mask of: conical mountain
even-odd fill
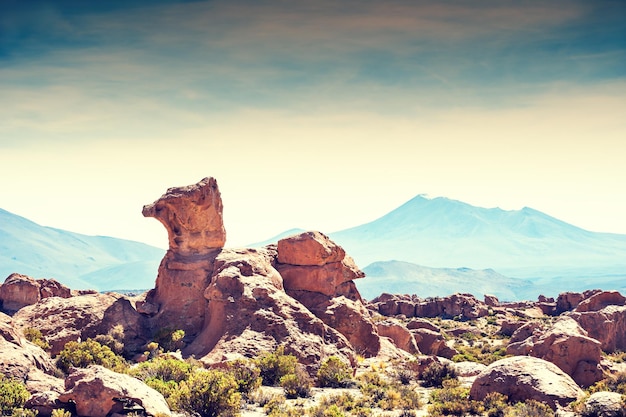
[[[397,260],[432,267],[487,269],[491,268],[510,276],[529,277],[544,276],[574,269],[579,272],[583,270],[596,271],[601,268],[605,271],[623,271],[626,264],[626,235],[590,232],[533,209],[509,210],[476,207],[462,202],[441,197],[432,199],[419,195],[391,212],[378,219],[366,224],[331,234],[332,238],[346,249],[359,265],[365,266],[377,261]]]

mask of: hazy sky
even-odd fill
[[[0,207],[45,225],[83,233],[129,238],[165,247],[168,239],[159,221],[141,217],[142,206],[156,200],[168,187],[192,184],[209,175],[217,178],[222,194],[229,247],[264,240],[293,226],[330,232],[371,221],[419,194],[445,196],[483,207],[514,209],[529,206],[589,230],[626,233],[626,1],[611,1],[366,1],[362,0],[268,1],[82,1],[0,0]]]

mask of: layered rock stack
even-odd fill
[[[170,246],[160,266],[155,288],[148,294],[144,303],[138,303],[138,311],[151,315],[152,329],[167,327],[185,330],[188,344],[184,352],[212,363],[243,356],[251,356],[284,344],[287,351],[296,355],[303,364],[315,367],[327,356],[336,355],[353,364],[357,353],[373,356],[379,353],[381,342],[377,330],[352,280],[365,276],[341,248],[320,232],[308,232],[282,240],[263,249],[223,249],[226,234],[223,226],[221,197],[215,178],[206,178],[195,185],[171,188],[157,201],[143,208],[143,215],[156,218],[167,228]]]

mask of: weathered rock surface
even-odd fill
[[[584,396],[583,392],[573,380],[559,368],[551,363],[538,358],[522,356],[514,356],[494,362],[478,375],[470,390],[470,397],[477,400],[483,400],[490,392],[498,392],[507,396],[511,402],[534,400],[548,404],[551,408],[556,409],[557,405],[564,406]]]
[[[396,295],[384,294],[372,300],[370,303],[371,308],[383,315],[388,316],[403,315],[407,317],[418,317],[433,318],[438,317],[447,318],[458,317],[462,319],[474,319],[489,315],[489,307],[484,303],[478,300],[472,294],[462,294],[458,293],[445,297],[441,297],[429,298],[424,300],[408,295]]]
[[[626,417],[626,404],[623,397],[620,393],[612,392],[596,392],[589,397],[585,402],[584,412],[586,416],[605,417]]]
[[[62,381],[52,376],[56,368],[53,362],[47,353],[37,346],[29,342],[21,335],[21,331],[15,327],[12,317],[0,312],[0,373],[6,376],[25,382],[28,389],[32,392],[38,391],[59,390],[62,385]]]
[[[90,337],[95,337],[109,307],[120,297],[109,294],[89,294],[68,298],[46,298],[34,305],[27,306],[19,310],[13,317],[15,326],[22,330],[28,327],[38,328],[51,346],[50,353],[54,356],[58,354],[69,341],[85,340]]]
[[[598,311],[610,305],[622,306],[626,305],[626,298],[616,291],[602,291],[594,294],[580,302],[575,309],[576,312],[583,312]]]
[[[226,239],[226,234],[223,224],[223,207],[221,197],[216,180],[212,178],[205,178],[196,184],[188,186],[169,188],[166,193],[153,203],[144,207],[142,212],[145,217],[154,217],[164,225],[168,233],[170,251],[183,255],[195,255],[206,254],[223,247]]]
[[[303,364],[315,367],[326,357],[334,354],[349,363],[356,363],[352,347],[345,337],[313,314],[303,305],[285,293],[282,286],[282,277],[271,264],[275,254],[269,249],[228,249],[221,252],[215,259],[215,273],[203,294],[207,301],[204,327],[185,352],[210,363],[228,360],[243,356],[254,356],[262,351],[275,349],[279,345],[285,345],[287,352],[296,355]]]
[[[71,292],[69,288],[52,279],[35,279],[25,275],[14,273],[7,277],[4,283],[0,287],[0,305],[4,311],[14,312],[28,305],[34,304],[43,298],[52,297],[58,297],[67,298],[71,297]]]
[[[439,356],[450,359],[459,352],[457,350],[447,345],[446,340],[440,331],[435,331],[424,328],[419,328],[411,331],[414,337],[420,351],[425,354]]]
[[[403,325],[401,323],[389,320],[376,323],[379,336],[387,337],[391,339],[397,347],[411,354],[419,354],[420,352],[414,337],[412,333]]]
[[[77,415],[88,417],[105,417],[110,414],[123,411],[125,402],[131,402],[145,409],[146,414],[154,416],[158,414],[171,415],[169,407],[161,394],[133,377],[123,374],[119,374],[100,366],[93,365],[88,368],[77,369],[66,378],[65,385],[66,391],[57,398],[64,403],[75,402]]]
[[[601,344],[597,340],[587,336],[587,332],[580,327],[576,321],[568,317],[562,317],[552,327],[545,329],[537,324],[518,329],[507,348],[507,354],[516,355],[529,355],[546,360],[556,365],[562,370],[573,378],[579,385],[588,386],[602,379],[603,373],[600,366],[601,358]],[[532,332],[528,337],[518,342],[520,335],[525,330],[530,331],[532,327]]]
[[[282,264],[286,264],[304,266],[321,266],[330,263],[341,262],[345,257],[345,251],[338,245],[333,242],[325,235],[316,231],[308,231],[278,241],[277,246],[278,254],[277,261]]]
[[[626,351],[626,306],[610,305],[599,311],[577,312],[568,313],[570,317],[577,321],[584,330],[592,337],[600,342],[602,350],[606,352],[614,352],[618,350]]]
[[[573,292],[567,292],[559,294],[557,298],[556,305],[556,314],[561,314],[561,313],[574,310],[582,301],[601,291],[602,290],[588,290],[581,293]]]

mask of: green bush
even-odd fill
[[[0,410],[3,414],[7,414],[23,406],[30,396],[30,394],[23,383],[18,381],[6,378],[4,375],[0,374]]]
[[[178,329],[174,329],[167,327],[159,330],[154,336],[154,340],[158,345],[164,352],[174,351],[184,348],[184,343],[183,339],[185,336],[184,330]]]
[[[529,400],[523,403],[516,403],[513,407],[509,407],[509,408],[505,414],[505,417],[551,417],[555,416],[554,411],[547,405],[543,403],[533,400]]]
[[[284,353],[284,346],[280,346],[273,352],[263,352],[260,356],[256,358],[255,362],[259,369],[263,385],[270,386],[276,386],[282,377],[289,374],[294,374],[296,370],[297,358],[293,355]]]
[[[90,338],[83,342],[79,342],[71,341],[66,344],[60,353],[57,358],[57,365],[63,372],[68,373],[71,367],[85,368],[91,365],[100,365],[115,371],[122,372],[125,370],[126,366],[124,359],[114,353],[109,347],[105,346]]]
[[[330,356],[322,363],[317,373],[317,380],[318,386],[323,387],[340,388],[349,386],[353,383],[352,376],[352,371],[351,367],[336,356]]]
[[[455,379],[457,378],[457,374],[453,366],[449,365],[448,363],[442,364],[438,362],[434,362],[425,369],[421,376],[422,381],[422,385],[426,387],[442,387],[445,380]]]
[[[36,417],[38,414],[38,412],[34,410],[30,409],[19,408],[15,408],[10,415],[12,416],[10,417]]]
[[[38,346],[44,350],[50,349],[50,345],[48,342],[43,336],[40,330],[32,327],[28,327],[23,330],[23,334],[26,339],[30,342]]]
[[[190,363],[174,358],[162,356],[153,359],[149,361],[143,362],[135,366],[128,371],[129,374],[139,379],[144,381],[150,378],[157,378],[166,381],[173,381],[178,383],[188,378],[194,367]]]
[[[52,409],[51,417],[71,417],[71,412],[68,411],[63,409],[54,409],[53,411]]]
[[[233,376],[238,386],[238,390],[244,397],[248,397],[252,392],[261,386],[262,379],[260,376],[260,370],[252,360],[239,359],[229,363],[226,370]]]
[[[202,417],[220,417],[238,414],[241,406],[241,396],[238,390],[238,386],[233,376],[225,372],[218,370],[197,370],[190,375],[188,380],[182,381],[179,385],[179,390],[172,395],[173,401],[180,410]]]
[[[469,388],[465,388],[460,386],[457,380],[445,380],[442,388],[434,390],[431,394],[431,405],[428,410],[430,416],[454,415],[458,416],[469,415],[481,415],[485,410],[484,405],[480,402],[469,399]]]
[[[310,396],[312,381],[307,372],[301,368],[297,366],[295,373],[285,375],[280,378],[279,385],[284,389],[286,397],[290,399],[299,398],[304,398]]]

